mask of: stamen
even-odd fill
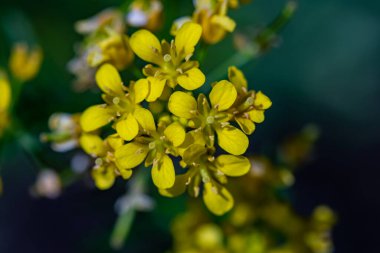
[[[155,149],[156,145],[155,142],[150,142],[148,146],[150,147],[148,148],[152,150]]]
[[[95,165],[98,167],[100,167],[103,163],[103,159],[101,158],[97,158],[95,161]]]
[[[113,100],[112,100],[115,105],[118,105],[120,102],[120,98],[118,97],[114,97]]]
[[[248,97],[246,101],[246,102],[248,105],[252,105],[254,103],[254,99],[252,97]]]
[[[167,62],[171,61],[172,58],[171,55],[167,54],[165,54],[163,58],[165,62]]]
[[[206,118],[206,122],[209,124],[213,124],[215,120],[213,116],[209,116]]]

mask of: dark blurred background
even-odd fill
[[[282,39],[277,48],[243,68],[253,88],[264,91],[273,100],[273,106],[268,112],[266,122],[260,125],[253,136],[253,151],[258,154],[268,147],[273,147],[289,134],[297,132],[306,124],[313,123],[320,127],[321,135],[313,162],[297,172],[294,193],[295,206],[301,214],[308,215],[317,204],[327,204],[337,212],[339,219],[333,235],[337,253],[359,252],[378,253],[378,239],[380,208],[379,189],[380,100],[380,1],[371,0],[304,0],[299,3],[298,12],[283,33]],[[124,190],[122,185],[105,192],[89,191],[83,180],[71,186],[57,200],[35,199],[29,196],[29,188],[36,178],[36,171],[25,154],[15,146],[7,155],[7,163],[2,172],[4,192],[0,200],[0,252],[63,252],[109,252],[108,240],[116,216],[113,205],[116,199]],[[19,116],[35,135],[47,130],[47,120],[50,114],[57,111],[76,112],[99,100],[92,94],[73,94],[70,84],[72,78],[66,70],[66,64],[73,55],[73,45],[82,38],[74,32],[73,22],[93,15],[108,6],[119,5],[120,1],[70,0],[42,1],[14,0],[2,0],[0,4],[0,64],[5,67],[11,43],[24,38],[21,29],[25,24],[11,22],[15,16],[21,16],[33,27],[34,35],[27,37],[43,46],[45,59],[40,75],[25,87],[18,109]],[[151,252],[169,247],[171,242],[167,226],[173,214],[182,208],[171,201],[157,196],[159,208],[152,213],[138,215],[126,248],[123,252]],[[243,31],[251,25],[262,26],[269,22],[279,11],[284,1],[256,0],[251,4],[231,13]],[[228,38],[210,50],[205,65],[207,70],[211,70],[218,60],[226,59],[231,51],[232,39]],[[191,0],[185,1],[167,1],[172,15],[190,14]],[[48,156],[58,159],[59,155],[52,152]],[[167,19],[165,25],[170,26],[171,19]]]

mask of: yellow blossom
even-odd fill
[[[229,108],[229,112],[233,115],[234,120],[238,123],[241,129],[247,134],[252,134],[256,128],[255,123],[261,123],[265,120],[264,114],[265,110],[271,107],[272,103],[270,99],[260,91],[258,92],[248,90],[248,85],[244,75],[240,70],[233,66],[229,68],[228,73],[230,82],[234,85],[237,91],[237,98],[234,105]]]
[[[27,44],[23,43],[18,43],[14,45],[9,62],[9,67],[13,76],[19,80],[24,82],[29,80],[35,77],[39,70],[42,60],[42,53],[41,49],[37,47],[30,49]]]
[[[215,84],[209,96],[211,104],[211,107],[205,96],[201,93],[198,97],[198,101],[188,93],[178,91],[173,93],[170,98],[168,103],[168,107],[171,113],[181,118],[189,119],[189,126],[203,132],[206,143],[209,147],[213,147],[216,133],[218,138],[218,143],[221,148],[230,153],[236,155],[240,155],[244,153],[248,147],[249,142],[247,136],[241,131],[234,126],[230,125],[229,121],[232,116],[227,111],[235,102],[237,96],[237,92],[235,88],[230,82],[224,80]]]
[[[142,135],[137,137],[131,142],[117,149],[115,154],[116,158],[116,162],[120,168],[131,169],[136,167],[145,161],[145,166],[152,166],[151,174],[154,184],[160,189],[165,189],[173,186],[175,179],[175,172],[173,162],[169,155],[177,156],[178,154],[175,148],[183,143],[185,139],[185,131],[179,123],[175,122],[169,123],[165,121],[160,121],[157,128],[154,122],[153,115],[147,110],[145,115],[141,115],[142,119],[141,124],[143,131]]]
[[[224,38],[228,32],[233,32],[236,26],[236,22],[227,16],[228,6],[229,4],[227,0],[194,0],[195,10],[192,17],[183,17],[175,21],[171,31],[174,34],[176,34],[178,29],[184,24],[188,21],[191,21],[200,24],[202,27],[202,37],[203,41],[209,44],[216,44]]]
[[[113,33],[104,39],[98,42],[89,50],[87,59],[90,67],[95,67],[99,66],[104,63],[109,63],[116,67],[117,69],[121,70],[131,64],[134,58],[134,56],[129,44],[128,36],[115,33]]]
[[[148,84],[145,78],[133,83],[128,87],[124,86],[120,76],[115,67],[109,64],[105,64],[96,72],[96,80],[100,89],[104,92],[103,97],[106,104],[92,106],[83,112],[80,122],[82,129],[86,132],[90,132],[98,129],[106,125],[112,121],[115,121],[113,126],[121,137],[125,140],[129,141],[136,137],[139,131],[139,124],[143,124],[142,120],[145,120],[140,116],[147,113],[147,109],[142,108],[139,103],[143,101],[148,94]]]
[[[222,215],[227,212],[233,207],[234,201],[232,196],[226,188],[221,185],[227,183],[227,176],[234,177],[241,176],[249,172],[250,167],[250,163],[248,159],[242,156],[226,155],[221,155],[215,158],[211,152],[202,145],[196,144],[191,144],[184,152],[182,156],[183,162],[188,169],[184,174],[177,175],[174,185],[169,189],[160,189],[160,193],[165,196],[172,197],[182,194],[188,187],[189,194],[195,197],[199,196],[201,182],[203,182],[203,189],[202,194],[204,203],[210,211],[217,215]]]
[[[145,66],[143,70],[144,74],[148,76],[147,80],[149,84],[150,93],[154,95],[149,97],[147,101],[152,102],[161,96],[165,85],[169,87],[174,88],[177,84],[188,90],[193,90],[198,88],[205,83],[205,76],[198,67],[198,62],[189,60],[193,54],[195,47],[199,40],[201,35],[202,29],[198,24],[191,23],[187,23],[179,30],[174,40],[170,44],[164,40],[160,43],[156,36],[147,30],[140,30],[136,32],[131,36],[130,41],[131,46],[136,55],[145,61],[152,63]]]
[[[104,190],[110,188],[114,184],[115,178],[119,175],[126,179],[130,178],[132,174],[132,170],[121,168],[116,165],[115,160],[115,150],[122,146],[124,142],[120,137],[116,135],[112,135],[108,136],[104,141],[99,136],[92,134],[83,134],[80,138],[80,142],[81,146],[86,153],[96,158],[95,165],[92,170],[92,176],[95,182],[95,184],[99,189]]]

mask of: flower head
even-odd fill
[[[98,136],[94,134],[83,134],[80,139],[81,146],[85,152],[95,158],[95,165],[92,170],[92,176],[95,182],[95,184],[98,188],[103,190],[109,188],[113,185],[116,178],[119,175],[126,179],[130,178],[132,174],[132,170],[129,170],[118,167],[115,162],[115,150],[123,145],[124,143],[123,139],[116,135],[110,135],[104,140]]]
[[[249,142],[247,136],[241,131],[230,124],[230,122],[232,116],[228,111],[235,101],[237,97],[237,92],[233,84],[224,80],[215,84],[209,95],[211,106],[205,96],[202,94],[198,96],[198,101],[188,93],[178,91],[173,93],[169,99],[168,106],[170,112],[179,117],[189,120],[189,126],[203,132],[203,135],[206,141],[207,146],[214,147],[215,133],[218,135],[218,143],[221,148],[230,153],[236,155],[240,155],[244,153],[248,147]]]
[[[235,102],[228,111],[233,114],[233,120],[237,122],[241,129],[247,134],[251,134],[254,132],[256,123],[261,123],[265,120],[264,114],[265,110],[269,109],[272,104],[271,100],[264,94],[260,91],[256,92],[252,90],[248,90],[247,82],[244,75],[240,70],[235,67],[230,67],[228,71],[229,78],[230,82],[234,85],[237,91],[237,98]]]
[[[100,68],[96,74],[96,78],[99,88],[104,92],[103,99],[107,104],[95,105],[88,108],[82,115],[80,120],[82,129],[86,132],[90,132],[98,129],[106,125],[111,122],[114,122],[113,126],[121,137],[126,140],[129,141],[136,137],[139,131],[139,122],[144,121],[143,115],[145,115],[147,110],[141,107],[139,103],[144,100],[148,93],[148,85],[145,79],[142,79],[136,82],[131,83],[129,87],[124,86],[120,76],[115,67],[109,64],[105,64]]]
[[[227,183],[227,176],[236,177],[244,175],[249,171],[251,166],[249,160],[243,156],[225,155],[221,155],[215,158],[212,150],[208,149],[203,145],[197,144],[191,144],[184,152],[182,156],[182,164],[189,169],[185,173],[176,176],[175,184],[169,189],[160,189],[160,193],[165,196],[173,197],[183,193],[187,188],[190,195],[197,197],[200,193],[202,188],[202,197],[208,209],[215,214],[220,215],[224,214],[232,208],[234,203],[232,195],[229,192],[222,184]]]
[[[127,169],[131,169],[136,167],[145,161],[145,166],[152,166],[151,174],[154,184],[160,189],[166,189],[173,186],[175,179],[175,172],[173,163],[170,155],[175,156],[179,156],[176,147],[180,146],[185,140],[185,129],[177,122],[173,122],[165,120],[161,120],[158,124],[157,129],[154,122],[153,115],[147,110],[142,123],[143,132],[131,142],[119,148],[116,152],[116,161],[119,167]]]
[[[41,48],[37,47],[30,49],[27,44],[23,43],[18,43],[14,45],[9,62],[9,65],[12,75],[19,80],[23,82],[27,81],[35,77],[39,71],[42,60],[42,53]]]
[[[148,76],[147,80],[149,84],[149,91],[155,96],[148,96],[147,101],[151,102],[160,97],[164,89],[165,85],[171,88],[175,88],[177,84],[187,90],[193,90],[198,88],[205,83],[205,77],[198,67],[198,62],[189,60],[194,52],[194,49],[200,38],[202,31],[201,25],[193,23],[186,23],[178,32],[174,39],[169,43],[164,40],[160,43],[156,36],[147,30],[139,30],[132,35],[130,41],[130,45],[137,56],[146,61],[152,63],[145,66],[143,70],[144,74]]]
[[[227,13],[229,5],[229,1],[225,0],[194,0],[195,10],[192,17],[184,17],[180,18],[175,21],[171,31],[174,34],[176,34],[178,29],[184,24],[188,21],[191,21],[200,24],[202,27],[202,40],[208,44],[216,44],[224,38],[228,32],[233,32],[235,28],[236,24],[234,20],[227,16]]]

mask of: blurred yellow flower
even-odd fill
[[[185,24],[190,21],[200,24],[202,27],[202,40],[208,44],[216,44],[224,38],[228,32],[232,32],[235,30],[236,24],[234,20],[227,16],[227,13],[229,5],[229,0],[194,0],[195,10],[192,17],[184,17],[180,18],[175,21],[171,30],[171,34],[176,34],[178,30]]]
[[[10,105],[11,99],[11,89],[10,84],[4,72],[0,70],[0,138],[2,134],[8,123],[8,109]]]
[[[90,67],[95,67],[99,66],[104,63],[109,63],[116,67],[117,69],[121,70],[127,67],[133,62],[134,56],[129,44],[128,36],[119,34],[118,33],[110,32],[109,36],[103,39],[98,42],[89,50],[87,58]]]
[[[17,43],[13,46],[9,62],[9,67],[12,74],[15,78],[23,82],[27,81],[35,77],[39,71],[42,60],[42,51],[38,46],[32,49],[25,43]]]

